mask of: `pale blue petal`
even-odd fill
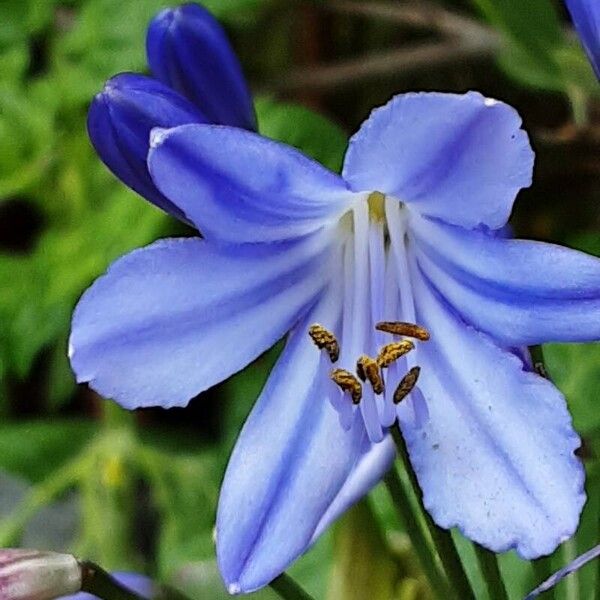
[[[237,242],[289,239],[313,231],[328,222],[335,222],[354,198],[341,178],[292,148],[244,130],[222,126],[202,125],[155,131],[148,160],[149,169],[154,182],[164,195],[183,211],[207,238]]]
[[[521,119],[514,109],[503,103],[484,98],[480,93],[471,92],[463,95],[436,93],[412,93],[396,96],[386,105],[374,111],[351,141],[344,165],[343,176],[355,191],[376,190],[396,198],[422,214],[441,218],[447,222],[472,228],[482,225],[495,229],[502,227],[508,219],[518,190],[531,184],[533,154],[526,134],[521,128]]]
[[[600,79],[600,2],[597,0],[566,0],[567,5],[583,46],[598,78]]]
[[[514,548],[523,558],[533,559],[550,553],[576,530],[585,497],[583,489],[584,469],[574,453],[580,442],[573,429],[563,396],[549,381],[524,369],[518,358],[496,346],[487,336],[464,325],[426,284],[413,264],[413,279],[418,321],[428,326],[432,340],[419,346],[419,360],[422,368],[419,383],[427,402],[430,418],[423,427],[414,427],[409,420],[401,424],[412,462],[424,493],[424,504],[437,523],[444,528],[458,526],[467,537],[498,553]]]
[[[244,427],[230,460],[222,487],[217,516],[217,556],[221,573],[231,593],[248,592],[260,588],[277,576],[308,548],[322,519],[343,488],[364,446],[365,434],[361,419],[355,419],[353,427],[346,432],[340,425],[338,416],[327,397],[323,379],[328,377],[320,368],[320,356],[306,334],[309,324],[316,322],[335,322],[339,319],[340,303],[328,297],[295,330]]]
[[[477,231],[469,231],[425,218],[413,217],[410,222],[420,266],[430,281],[465,320],[479,329],[488,333],[503,345],[516,347],[555,341],[591,341],[600,339],[600,259],[574,250],[548,243],[507,239]]]
[[[392,466],[396,455],[396,449],[391,436],[387,435],[384,440],[379,443],[373,444],[366,439],[365,443],[368,448],[360,458],[347,480],[321,519],[313,536],[313,542],[338,518],[351,506],[359,500],[373,487],[378,483]]]
[[[168,407],[185,405],[189,399],[239,370],[278,340],[296,322],[300,313],[313,303],[329,275],[329,234],[321,233],[298,241],[266,245],[217,247],[197,238],[163,240],[119,259],[83,296],[75,310],[70,341],[70,357],[78,382],[88,382],[93,389],[129,408],[152,406]]]

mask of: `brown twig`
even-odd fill
[[[452,13],[440,7],[427,4],[394,4],[387,2],[365,2],[346,0],[332,0],[327,2],[311,1],[324,10],[353,15],[377,18],[436,31],[442,36],[441,40],[416,46],[392,49],[344,61],[308,68],[299,68],[283,78],[266,85],[269,92],[291,92],[301,90],[322,90],[363,83],[368,80],[400,73],[404,74],[427,68],[437,67],[465,60],[481,60],[495,54],[500,46],[500,38],[494,31],[468,17]]]

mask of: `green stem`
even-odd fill
[[[486,585],[489,596],[491,600],[508,600],[508,596],[506,588],[500,572],[496,554],[475,543],[474,547],[479,565]]]
[[[549,557],[542,557],[544,558],[539,558],[530,562],[533,570],[535,586],[536,586],[547,580],[553,572],[551,558]]]
[[[407,472],[414,494],[417,499],[438,554],[444,566],[447,575],[455,592],[461,600],[475,600],[475,596],[449,531],[442,529],[436,525],[424,506],[422,492],[409,459],[408,453],[404,439],[397,424],[390,429],[399,455]]]
[[[312,596],[309,595],[295,580],[285,573],[283,573],[270,583],[270,587],[277,592],[278,595],[285,600],[313,600]]]
[[[447,598],[452,596],[447,580],[436,563],[435,556],[421,523],[420,515],[415,512],[410,498],[394,466],[384,477],[384,482],[392,499],[401,521],[409,537],[426,576],[437,598]]]
[[[80,564],[82,575],[82,590],[100,598],[103,600],[142,600],[143,597],[135,593],[123,586],[106,572],[93,562],[87,561],[81,561]]]

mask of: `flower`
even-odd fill
[[[165,9],[156,16],[149,25],[146,42],[148,62],[154,78],[132,73],[124,73],[111,78],[92,102],[88,116],[88,130],[90,138],[101,159],[126,184],[155,205],[181,220],[186,220],[180,210],[157,190],[147,170],[146,159],[149,148],[150,130],[155,127],[171,127],[188,123],[212,123],[255,129],[256,125],[252,101],[238,61],[220,25],[208,11],[196,4],[186,4],[173,9]]]
[[[76,559],[71,555],[34,550],[18,549],[1,549],[0,554],[0,600],[52,600],[58,596],[65,594],[71,594],[81,589],[82,579],[81,569]]]
[[[584,499],[582,466],[573,453],[579,444],[561,392],[531,369],[526,346],[549,341],[586,341],[600,338],[600,261],[579,252],[546,243],[508,239],[504,229],[518,191],[531,183],[533,154],[517,113],[509,106],[472,92],[464,95],[433,93],[400,95],[373,112],[350,142],[341,178],[289,147],[235,127],[191,124],[153,131],[147,166],[154,185],[203,233],[204,239],[166,239],[121,258],[84,294],[74,314],[69,354],[78,380],[127,407],[185,405],[191,397],[235,373],[290,331],[285,348],[241,433],[226,471],[217,514],[217,558],[230,593],[249,592],[266,584],[297,558],[342,511],[369,490],[389,468],[394,456],[387,429],[397,416],[429,511],[441,527],[458,527],[470,538],[497,552],[515,548],[525,559],[547,554],[575,531]],[[397,322],[420,323],[431,335],[384,369],[384,394],[376,394],[363,361],[364,383],[353,376],[361,354],[383,363],[381,348],[395,338],[375,327],[388,320],[388,331],[403,330]],[[420,366],[419,382],[397,406],[393,395],[407,370],[415,381]]]
[[[595,0],[566,0],[566,3],[577,31],[590,61],[598,78],[600,79],[600,4]]]

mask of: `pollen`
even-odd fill
[[[387,368],[394,362],[409,352],[414,349],[414,343],[408,340],[402,340],[404,341],[390,343],[382,347],[379,352],[377,359],[377,363],[381,369]]]
[[[415,324],[404,322],[392,322],[386,321],[377,323],[375,327],[377,330],[388,333],[410,337],[423,341],[428,341],[430,338],[430,334],[425,328]]]
[[[338,360],[340,351],[339,345],[335,335],[320,324],[313,324],[308,331],[309,335],[317,347],[318,348],[327,352],[332,363],[334,363]]]
[[[420,372],[420,367],[416,366],[409,370],[407,374],[402,378],[395,391],[393,397],[394,404],[399,404],[414,388],[417,382]]]
[[[369,208],[369,216],[371,220],[376,221],[385,221],[385,195],[380,192],[377,191],[370,193],[367,200]]]
[[[370,382],[375,394],[382,394],[384,389],[384,384],[378,363],[376,360],[366,355],[362,355],[357,361],[356,370],[358,376],[364,383],[367,379]]]
[[[362,386],[360,382],[352,373],[344,369],[338,368],[331,371],[330,378],[345,392],[351,393],[350,394],[353,404],[359,404],[362,397]]]

